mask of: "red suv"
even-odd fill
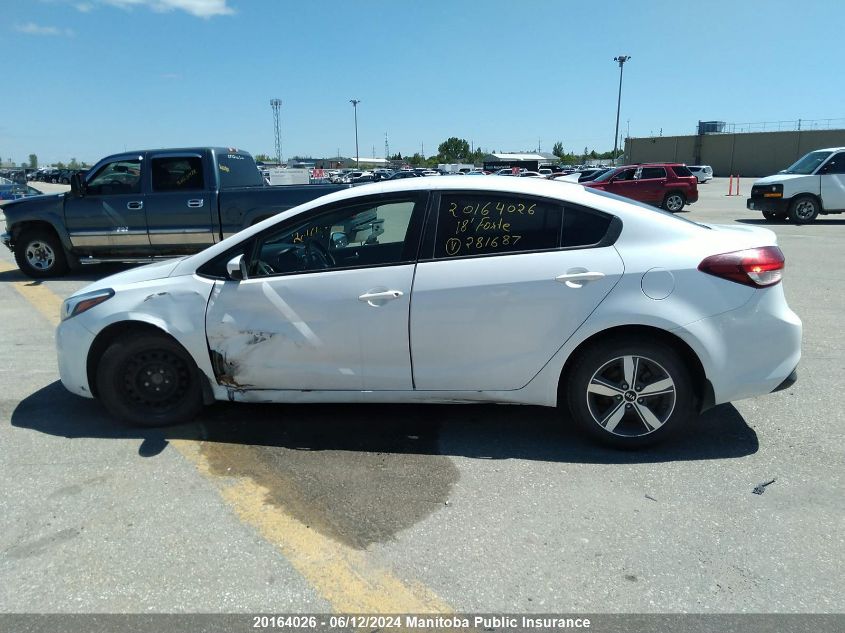
[[[681,211],[685,205],[696,202],[698,198],[697,179],[685,165],[671,163],[651,163],[618,167],[600,176],[594,180],[581,183],[584,187],[591,187],[659,206],[671,212]]]

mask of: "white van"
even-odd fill
[[[747,199],[747,209],[760,211],[767,220],[787,219],[799,224],[813,222],[819,214],[845,213],[845,147],[816,150],[807,154],[788,168],[775,175],[757,180],[752,186],[751,197]]]

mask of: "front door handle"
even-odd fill
[[[143,201],[131,201],[127,203],[127,209],[130,210],[139,210],[143,208]]]
[[[558,282],[564,283],[571,288],[581,288],[585,282],[596,281],[605,277],[605,274],[601,272],[589,271],[579,271],[575,272],[570,272],[560,275],[555,278]]]
[[[392,290],[378,291],[372,290],[363,294],[358,297],[359,301],[367,303],[372,306],[377,307],[385,303],[402,297],[405,294],[399,290]]]
[[[203,207],[204,203],[204,199],[191,199],[187,201],[187,206],[190,208],[199,208]]]

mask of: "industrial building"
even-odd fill
[[[796,129],[788,131],[771,131],[749,132],[726,131],[724,122],[701,122],[698,127],[699,134],[683,136],[663,136],[626,139],[624,162],[629,163],[662,162],[679,162],[687,164],[703,164],[712,166],[715,176],[740,175],[750,177],[768,176],[786,168],[806,153],[821,148],[845,146],[845,129]]]

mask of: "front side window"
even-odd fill
[[[822,172],[824,174],[845,174],[845,152],[840,152],[835,156],[823,167]]]
[[[141,163],[139,159],[121,160],[108,163],[101,167],[98,171],[86,185],[88,195],[112,195],[141,193],[140,183]]]
[[[615,181],[629,181],[634,180],[636,175],[637,169],[635,168],[629,168],[618,173],[613,179]]]
[[[434,253],[435,258],[447,258],[489,254],[502,254],[558,248],[562,213],[561,206],[551,201],[540,201],[511,194],[492,193],[488,194],[463,194],[451,194],[442,196],[438,212],[435,248]]]
[[[383,201],[340,208],[314,216],[307,220],[289,224],[281,230],[267,234],[257,242],[249,267],[250,277],[309,272],[331,269],[394,264],[415,259],[417,247],[409,239],[411,220],[416,204],[416,199],[405,200]]]
[[[154,158],[150,161],[152,176],[152,190],[156,192],[187,191],[204,190],[204,183],[202,159],[196,155],[190,157],[160,157]]]

